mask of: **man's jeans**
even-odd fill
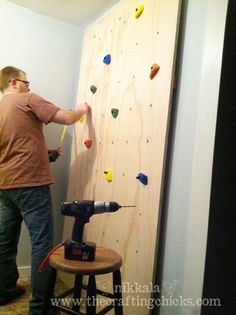
[[[53,231],[52,222],[52,210],[50,189],[49,186],[41,186],[37,187],[21,188],[0,190],[0,297],[4,298],[8,294],[15,288],[17,280],[19,276],[16,264],[17,247],[20,234],[22,217],[30,234],[32,250],[31,275],[32,298],[30,305],[29,315],[36,315],[41,314],[41,309],[48,277],[49,267],[47,266],[40,274],[37,269],[44,258],[52,248]]]

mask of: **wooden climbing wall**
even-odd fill
[[[149,309],[147,304],[153,289],[153,273],[155,249],[158,241],[159,212],[161,204],[166,146],[172,89],[173,73],[180,6],[180,0],[145,0],[141,2],[133,0],[123,0],[103,17],[85,31],[77,103],[87,100],[92,108],[92,118],[76,124],[74,129],[69,180],[68,200],[92,199],[98,201],[115,201],[122,205],[136,205],[136,208],[123,208],[115,213],[109,213],[93,216],[86,228],[85,235],[86,239],[115,250],[120,253],[123,259],[122,273],[125,314],[148,314]],[[72,219],[68,219],[65,223],[65,238],[71,238]],[[152,80],[149,78],[151,67],[155,62],[160,66],[160,70]],[[139,172],[148,176],[148,184],[144,185],[136,178]],[[136,8],[141,4],[145,7],[139,18],[135,18]],[[104,172],[108,169],[112,170],[112,181],[107,181],[104,177]],[[101,279],[100,283],[104,289],[109,289],[110,281]],[[106,54],[111,54],[111,62],[107,65],[102,61]],[[84,143],[86,139],[92,139],[92,146],[88,149]],[[110,112],[114,108],[120,111],[115,119]],[[90,89],[91,85],[96,86],[97,90],[94,94]]]

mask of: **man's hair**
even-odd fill
[[[8,66],[1,69],[0,74],[0,91],[3,92],[9,85],[9,81],[14,78],[19,78],[21,73],[25,74],[25,72],[20,69],[10,66]]]

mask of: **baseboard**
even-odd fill
[[[31,276],[31,266],[25,266],[23,267],[18,267],[18,270],[20,278],[30,278]]]

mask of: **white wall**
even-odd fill
[[[184,8],[183,32],[182,37],[178,88],[176,120],[174,128],[174,135],[171,162],[167,214],[168,212],[166,232],[163,279],[162,286],[164,296],[177,304],[170,306],[162,306],[160,315],[200,315],[200,306],[196,306],[196,299],[201,298],[202,294],[209,207],[215,130],[221,66],[226,13],[228,1],[216,0],[190,0],[183,2]],[[182,298],[190,298],[195,305],[190,307],[184,306]]]
[[[53,19],[33,13],[28,10],[5,1],[0,0],[0,36],[1,40],[0,59],[0,68],[11,65],[21,68],[27,72],[31,90],[56,104],[61,107],[69,109],[74,108],[75,104],[77,83],[80,63],[80,55],[82,43],[83,30],[69,24],[63,23]],[[55,228],[55,238],[56,242],[61,241],[63,225],[63,218],[60,212],[60,204],[66,197],[68,168],[70,156],[70,136],[66,135],[63,147],[62,156],[59,161],[52,165],[55,182],[52,188],[54,206]],[[18,265],[22,267],[30,265],[30,244],[28,234],[24,225],[20,242],[18,260]],[[51,124],[45,128],[45,135],[47,143],[50,148],[56,148],[58,145],[63,126]],[[70,134],[73,127],[69,127]]]

